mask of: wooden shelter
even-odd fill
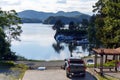
[[[103,68],[104,70],[103,63],[106,62],[107,62],[109,54],[111,56],[113,56],[112,60],[115,60],[115,68],[114,68],[117,73],[117,63],[120,59],[120,48],[114,49],[110,49],[100,48],[98,49],[93,49],[94,53],[95,53],[95,57],[94,62],[95,60],[94,68],[98,68],[97,67],[98,60],[97,62],[98,55],[100,55],[100,64],[99,68],[100,70],[100,74],[103,75]]]

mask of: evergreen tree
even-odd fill
[[[74,22],[72,20],[69,24],[69,30],[76,30],[76,26]]]
[[[87,19],[82,19],[81,23],[83,28],[85,29],[88,28],[89,22]]]
[[[52,26],[53,30],[57,30],[58,31],[62,29],[60,28],[64,28],[64,25],[61,20],[57,20],[53,27]]]
[[[96,45],[100,43],[98,41],[96,37],[96,36],[95,32],[96,33],[95,20],[95,16],[93,15],[90,19],[88,29],[88,39],[90,43],[90,45],[94,47],[98,47],[100,45]]]

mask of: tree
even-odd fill
[[[82,19],[81,23],[83,28],[86,29],[88,26],[89,25],[89,21],[86,19]]]
[[[9,55],[11,55],[10,45],[5,39],[5,34],[2,29],[1,27],[0,29],[0,60],[5,59],[7,59],[5,58]],[[9,56],[9,58],[10,58],[10,57]]]
[[[14,58],[15,59],[16,58],[15,54],[11,51],[10,46],[11,46],[11,42],[13,39],[18,40],[20,40],[18,36],[20,36],[21,32],[22,32],[21,28],[18,24],[20,23],[20,19],[17,15],[16,11],[15,10],[7,11],[2,11],[0,8],[0,59],[6,59],[4,60],[9,59],[13,59]]]
[[[74,22],[72,20],[69,24],[69,30],[75,30],[76,28],[76,26]]]
[[[97,44],[96,42],[97,42],[96,36],[95,32],[96,34],[95,21],[95,16],[93,15],[90,19],[88,29],[88,39],[91,45],[93,45],[95,48]]]
[[[120,46],[120,0],[110,0],[105,2],[105,6],[102,11],[106,16],[104,18],[104,22],[105,24],[103,28],[104,34],[103,38],[101,40],[104,44],[107,48],[108,47],[115,48]]]
[[[96,35],[97,37],[102,43],[106,48],[115,48],[120,46],[120,0],[100,0],[95,4],[94,9],[95,7],[94,12],[95,10],[98,14],[96,16],[96,23],[97,35]]]
[[[64,25],[61,20],[57,20],[53,27],[52,26],[53,30],[57,30],[58,31],[62,28],[64,28]]]
[[[2,11],[0,8],[0,27],[4,30],[6,37],[6,39],[10,44],[13,39],[18,40],[20,40],[18,36],[20,36],[21,32],[22,34],[21,26],[17,25],[21,22],[21,20],[18,16],[15,10],[6,11]]]

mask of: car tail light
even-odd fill
[[[84,67],[84,70],[86,70],[86,67]]]
[[[68,65],[67,70],[70,71],[70,66],[69,67]]]

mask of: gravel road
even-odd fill
[[[42,71],[38,70],[30,70],[26,71],[26,72],[22,80],[97,80],[88,72],[86,72],[86,77],[79,77],[67,78],[65,72],[65,70],[59,69],[55,69],[53,70],[46,70]]]

